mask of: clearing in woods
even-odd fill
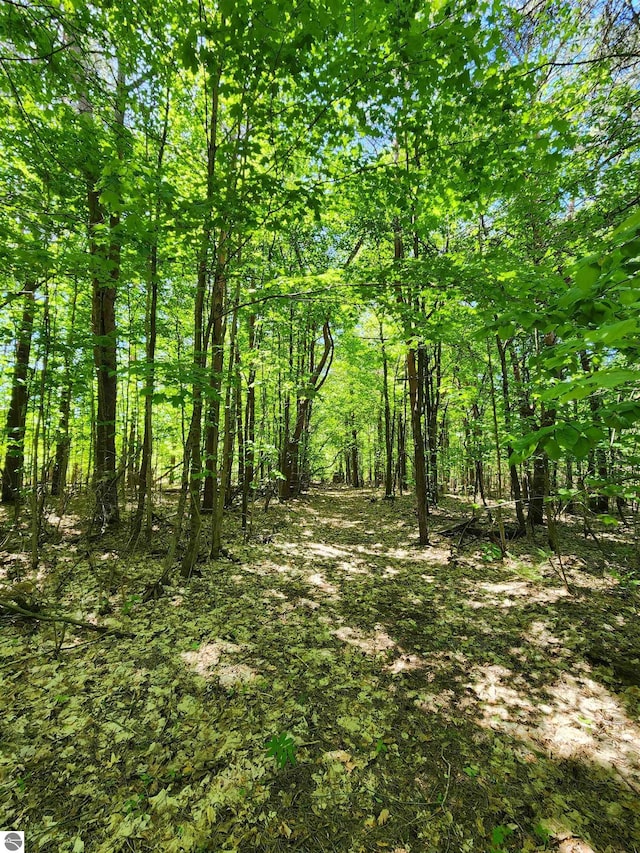
[[[600,545],[582,538],[579,522],[566,518],[560,529],[568,589],[540,534],[537,543],[514,541],[504,562],[490,540],[438,536],[436,532],[470,515],[469,506],[450,498],[431,514],[432,547],[418,549],[412,496],[385,503],[371,491],[332,487],[256,514],[252,540],[244,545],[236,524],[229,545],[236,560],[201,565],[201,576],[167,588],[161,598],[143,603],[141,590],[161,572],[161,563],[122,555],[117,540],[84,558],[80,543],[45,544],[37,593],[42,607],[130,631],[135,637],[98,636],[73,628],[2,615],[2,826],[24,829],[31,850],[86,851],[430,851],[635,851],[640,849],[639,634],[635,590],[610,574],[612,566],[632,566],[638,554],[614,533],[599,532]],[[4,552],[4,568],[15,571],[18,555]]]

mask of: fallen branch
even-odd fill
[[[438,531],[438,535],[449,536],[453,536],[459,533],[465,533],[470,532],[476,535],[484,535],[486,531],[481,530],[475,526],[476,518],[474,517],[463,521],[443,530]],[[473,530],[469,531],[470,526],[473,526]]]
[[[116,637],[125,638],[134,638],[135,634],[106,626],[102,626],[60,615],[35,612],[13,604],[4,601],[0,601],[0,608],[23,616],[32,620],[69,624],[73,626],[102,633],[110,633]]]

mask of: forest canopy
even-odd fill
[[[637,106],[638,14],[630,3],[307,3],[289,9],[278,4],[28,3],[3,3],[0,24],[3,99],[1,247],[5,289],[2,328],[4,435],[3,502],[16,502],[38,485],[54,496],[85,483],[95,493],[94,521],[101,530],[119,519],[127,488],[137,491],[132,535],[149,529],[152,485],[171,471],[186,482],[191,529],[186,569],[199,548],[199,501],[209,510],[238,488],[247,497],[273,482],[284,499],[315,478],[382,479],[385,466],[387,496],[407,476],[417,483],[421,541],[428,541],[425,507],[443,488],[484,490],[483,478],[510,478],[512,499],[520,492],[533,523],[540,523],[548,462],[554,491],[583,492],[591,503],[628,500],[636,485],[638,234]],[[319,393],[335,349],[338,359],[326,395]],[[214,513],[214,552],[221,544],[222,509]]]

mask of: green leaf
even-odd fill
[[[575,283],[583,294],[589,291],[600,275],[601,269],[599,265],[594,263],[589,263],[579,268],[575,275]]]
[[[613,232],[612,236],[615,237],[630,231],[634,231],[640,228],[640,210],[638,210],[619,225]]]
[[[601,326],[598,329],[590,330],[585,334],[585,339],[593,343],[599,342],[610,345],[623,340],[630,335],[637,335],[638,329],[636,320],[631,318],[615,323]]]
[[[283,733],[277,736],[273,736],[267,744],[267,754],[275,758],[278,765],[282,768],[288,763],[296,765],[295,752],[295,742],[288,734]]]

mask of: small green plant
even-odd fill
[[[487,544],[482,547],[482,555],[481,559],[487,563],[492,562],[500,558],[502,553],[500,549],[497,545],[493,544]]]
[[[124,804],[124,810],[125,814],[131,814],[131,813],[143,810],[146,802],[146,794],[137,794],[126,800]]]
[[[471,778],[477,777],[480,773],[480,767],[477,765],[464,766],[463,771],[464,773]]]
[[[295,742],[287,733],[283,733],[277,736],[273,736],[267,743],[267,755],[274,757],[279,767],[284,768],[287,764],[296,765],[295,750]]]
[[[128,615],[135,605],[136,604],[142,601],[142,596],[135,594],[128,597],[124,603],[122,609],[123,614]]]
[[[376,756],[383,754],[387,752],[387,747],[382,738],[379,738],[376,744],[375,749]]]
[[[546,845],[548,845],[551,839],[551,835],[542,823],[539,823],[534,826],[534,832],[537,837]]]
[[[509,824],[511,825],[498,825],[492,830],[491,839],[491,845],[490,849],[491,853],[503,853],[503,845],[505,841],[513,832],[515,825]]]

